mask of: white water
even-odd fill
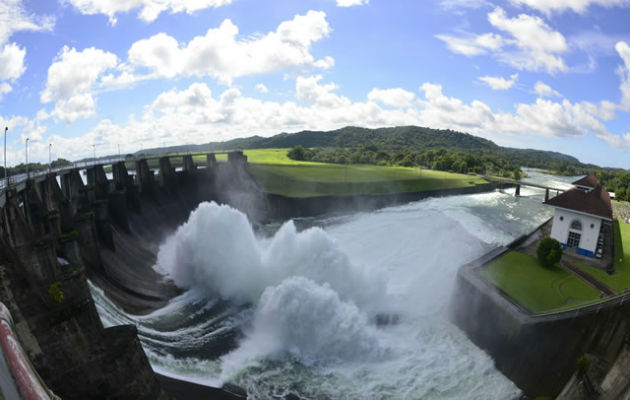
[[[335,398],[510,399],[518,396],[519,390],[494,368],[492,360],[448,321],[447,309],[458,268],[496,246],[505,244],[548,219],[552,212],[540,204],[542,191],[521,189],[522,199],[501,193],[492,193],[431,199],[369,213],[325,219],[310,219],[286,223],[271,237],[258,237],[243,214],[226,206],[203,203],[160,249],[156,268],[187,291],[164,308],[144,317],[127,316],[115,307],[94,287],[93,292],[104,324],[136,323],[153,367],[162,373],[215,386],[227,381],[243,386],[254,398],[269,398],[293,393],[309,398]],[[236,349],[218,358],[207,355],[213,343],[221,342],[223,333],[234,329],[243,333]],[[377,315],[397,315],[397,323],[384,326],[376,325]]]

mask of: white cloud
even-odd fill
[[[11,36],[13,32],[22,31],[44,31],[52,29],[55,22],[54,17],[48,16],[37,16],[27,14],[24,8],[21,0],[3,0],[0,4],[0,45],[5,44]]]
[[[26,69],[24,62],[26,49],[20,47],[15,43],[7,43],[14,32],[21,31],[36,31],[51,30],[54,25],[54,18],[48,16],[42,17],[27,14],[22,4],[22,0],[3,0],[0,5],[0,97],[12,90],[8,83],[1,81],[15,81],[23,74]]]
[[[387,106],[404,108],[403,107],[411,107],[415,98],[415,94],[401,88],[385,89],[381,89],[373,88],[368,94],[368,100],[371,101],[380,103]]]
[[[548,85],[540,81],[537,81],[535,85],[534,89],[536,93],[539,97],[563,97],[560,93],[553,89]]]
[[[625,42],[618,42],[615,47],[619,55],[623,61],[623,65],[620,65],[616,71],[620,78],[620,88],[622,95],[621,103],[621,107],[627,112],[630,107],[630,46]]]
[[[0,100],[2,99],[3,95],[12,91],[12,87],[9,84],[5,83],[0,83]]]
[[[341,7],[345,7],[358,6],[368,4],[369,0],[336,0],[336,2],[337,6]]]
[[[507,135],[532,134],[545,137],[581,137],[591,132],[599,139],[616,148],[627,148],[630,144],[630,135],[617,135],[609,132],[599,119],[605,116],[607,106],[604,102],[599,106],[586,102],[572,104],[567,100],[559,102],[539,98],[532,104],[520,103],[516,104],[514,113],[494,112],[483,102],[474,99],[470,104],[466,104],[459,99],[448,97],[443,94],[441,85],[426,83],[419,89],[425,93],[425,99],[421,100],[422,108],[420,112],[420,118],[425,125],[437,128],[449,128],[468,132],[493,139]]]
[[[93,97],[93,92],[100,79],[105,72],[116,67],[119,59],[113,54],[93,47],[80,51],[64,46],[48,70],[46,86],[41,94],[40,98],[43,103],[55,102],[55,108],[52,113],[55,117],[70,123],[79,118],[84,118],[94,115],[95,109],[95,101]]]
[[[477,79],[485,83],[494,90],[507,90],[511,88],[515,83],[518,78],[518,74],[511,74],[510,79],[506,79],[502,77],[487,76],[480,77]]]
[[[15,43],[10,43],[5,45],[0,52],[0,81],[5,80],[15,80],[21,76],[25,70],[24,59],[26,52],[25,48],[21,48]]]
[[[518,50],[514,52],[505,52],[501,53],[501,59],[516,68],[535,71],[543,69],[551,73],[558,71],[563,71],[567,69],[563,59],[559,55],[569,50],[565,37],[559,32],[555,31],[539,17],[522,14],[515,18],[509,18],[501,7],[496,7],[487,17],[491,25],[512,35]]]
[[[265,84],[259,83],[255,85],[255,87],[258,92],[263,94],[267,94],[269,91]]]
[[[172,37],[164,33],[160,33],[150,38],[134,42],[129,51],[128,63],[131,68],[148,68],[151,77],[172,77],[176,75],[191,76],[211,76],[224,83],[230,83],[235,78],[247,75],[268,73],[291,67],[311,66],[318,68],[330,68],[335,62],[330,56],[317,61],[310,52],[312,44],[328,36],[331,31],[324,12],[309,11],[304,15],[296,15],[292,20],[282,22],[275,31],[253,38],[238,38],[239,28],[228,19],[224,20],[218,28],[211,29],[203,36],[197,36],[186,44],[181,45]]]
[[[487,0],[442,0],[439,4],[442,8],[446,10],[450,10],[464,8],[474,8],[472,9],[480,8],[486,6],[490,4]]]
[[[480,35],[470,35],[466,37],[457,37],[440,34],[435,37],[445,42],[450,50],[456,53],[462,54],[470,56],[484,54],[490,51],[495,51],[501,48],[504,43],[502,36],[494,33],[487,33]]]
[[[63,3],[70,3],[75,7],[83,14],[89,15],[102,14],[107,15],[112,25],[117,23],[116,13],[126,13],[132,10],[140,9],[139,18],[147,22],[154,21],[163,11],[169,11],[172,13],[178,13],[185,12],[190,14],[203,9],[220,7],[231,4],[233,0],[63,0]]]
[[[581,14],[585,13],[591,5],[596,5],[606,7],[622,6],[626,7],[630,5],[629,0],[511,0],[512,3],[516,5],[525,5],[542,12],[549,16],[551,13],[556,12],[561,13],[568,10]]]
[[[487,15],[489,23],[495,28],[507,33],[512,37],[504,37],[496,33],[488,33],[477,35],[453,36],[441,34],[435,37],[445,42],[450,50],[456,53],[472,56],[490,53],[500,61],[520,70],[538,71],[544,70],[550,73],[568,70],[561,55],[570,49],[563,35],[559,32],[554,30],[539,17],[525,14],[521,14],[514,18],[509,18],[502,8],[497,7]]]

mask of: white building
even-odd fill
[[[575,187],[545,202],[545,204],[555,207],[555,211],[552,224],[551,237],[559,241],[565,250],[572,250],[581,255],[590,257],[601,256],[603,248],[603,239],[600,234],[602,230],[602,224],[612,222],[612,208],[609,194],[599,183],[595,175],[590,175],[572,183]]]

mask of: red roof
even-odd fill
[[[594,174],[590,174],[572,183],[572,185],[577,186],[581,186],[585,187],[594,188],[600,183]]]
[[[575,188],[569,190],[543,203],[545,204],[566,209],[573,210],[605,218],[612,219],[612,208],[610,198],[608,192],[601,185],[597,184],[593,190],[587,193]]]

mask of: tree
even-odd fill
[[[537,257],[541,265],[546,268],[550,268],[554,266],[558,262],[559,262],[562,256],[563,249],[558,241],[550,237],[546,237],[540,241],[539,245],[537,249]]]
[[[513,172],[513,178],[518,181],[519,180],[521,179],[521,173],[520,168],[515,168]]]
[[[302,146],[298,145],[294,147],[290,150],[289,150],[287,154],[288,158],[299,161],[304,160],[304,149]]]

